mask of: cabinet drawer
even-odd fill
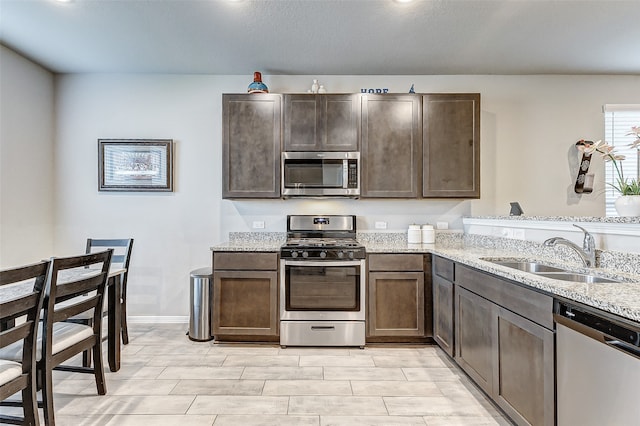
[[[439,276],[449,281],[454,281],[454,262],[448,259],[443,258],[438,256],[434,256],[433,263],[434,273]]]
[[[278,266],[278,253],[239,252],[216,252],[214,255],[213,265],[215,270],[277,270]]]
[[[423,271],[423,255],[419,254],[371,254],[368,258],[368,267],[369,271]]]
[[[549,329],[553,330],[553,298],[551,297],[523,287],[513,282],[458,264],[456,268],[456,278],[455,283],[501,306]]]

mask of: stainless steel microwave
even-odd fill
[[[313,197],[324,196],[358,197],[360,193],[360,152],[283,152],[282,157],[282,193],[283,197],[304,196],[309,196]]]

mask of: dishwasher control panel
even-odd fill
[[[621,324],[612,319],[605,318],[590,312],[586,309],[564,302],[556,301],[554,304],[554,313],[559,316],[584,325],[619,340],[636,347],[640,347],[640,328],[634,329],[631,325]]]

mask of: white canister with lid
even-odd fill
[[[413,225],[409,225],[407,237],[407,242],[410,244],[420,244],[422,241],[421,230],[420,225],[412,224]]]
[[[421,239],[423,244],[434,244],[435,242],[435,231],[433,225],[430,225],[426,224],[421,226]]]

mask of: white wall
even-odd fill
[[[51,73],[0,44],[0,269],[33,262],[50,257],[53,247],[53,175],[54,153],[53,147],[54,125],[54,78]]]
[[[603,138],[602,104],[609,103],[637,103],[640,96],[640,76],[264,76],[264,81],[274,93],[305,92],[316,77],[332,92],[359,92],[361,88],[387,88],[392,92],[407,92],[413,82],[417,92],[480,92],[482,96],[481,149],[482,199],[469,201],[423,200],[313,200],[233,201],[221,199],[221,93],[243,93],[251,79],[250,73],[242,76],[135,75],[65,75],[57,78],[57,91],[55,252],[62,255],[79,251],[86,237],[135,237],[129,292],[130,315],[187,315],[189,270],[210,264],[209,246],[225,241],[228,231],[249,231],[253,220],[265,220],[267,231],[285,231],[285,214],[344,212],[359,215],[358,229],[372,229],[374,221],[387,221],[391,230],[404,230],[408,224],[447,220],[456,228],[462,228],[461,216],[508,214],[510,201],[519,201],[528,215],[600,216],[604,214],[602,164],[594,164],[597,182],[595,194],[578,196],[571,192],[578,162],[572,146],[578,140]],[[106,193],[97,191],[97,138],[173,138],[176,144],[174,194]]]

